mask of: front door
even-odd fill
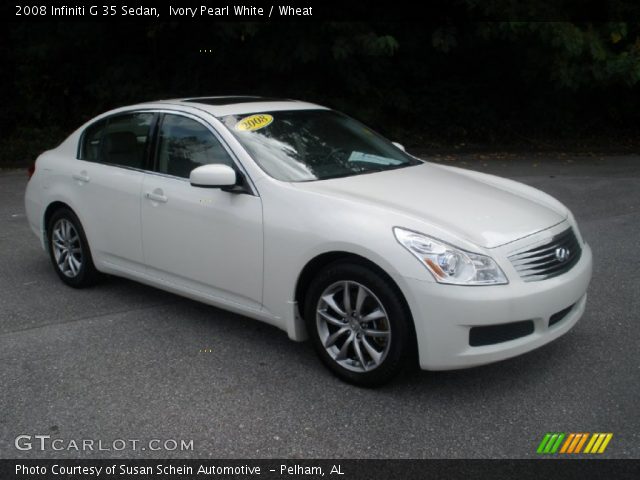
[[[203,164],[222,163],[235,167],[234,162],[209,126],[193,118],[175,114],[166,114],[161,118],[158,131],[155,172],[145,174],[142,189],[142,232],[144,256],[148,274],[164,282],[221,300],[260,309],[262,301],[263,240],[262,219],[262,206],[260,197],[251,194],[226,192],[219,189],[192,187],[188,179],[190,171]]]

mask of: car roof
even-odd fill
[[[229,115],[272,111],[314,109],[327,109],[325,107],[312,103],[288,99],[283,99],[255,96],[220,96],[192,97],[157,101],[151,103],[156,104],[168,104],[195,107],[205,111],[217,117]]]

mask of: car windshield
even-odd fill
[[[329,110],[295,110],[291,111],[279,111],[240,115],[229,115],[221,118],[223,122],[263,169],[274,178],[285,181],[296,182],[321,180],[400,168],[421,163],[391,143],[362,124],[342,114]]]

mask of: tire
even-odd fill
[[[49,255],[55,271],[64,283],[75,288],[84,288],[95,284],[100,278],[100,274],[95,267],[85,233],[79,220],[73,211],[67,208],[60,208],[53,213],[47,225],[47,232]]]
[[[322,362],[338,377],[352,384],[368,387],[380,386],[390,381],[415,357],[416,344],[412,318],[396,287],[391,281],[364,265],[352,261],[332,263],[321,271],[310,284],[305,297],[305,321],[313,345]],[[344,294],[345,290],[349,291],[348,300]]]

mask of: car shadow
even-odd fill
[[[241,346],[243,354],[250,356],[250,361],[269,372],[275,360],[289,380],[293,377],[304,378],[313,382],[317,387],[360,389],[346,384],[330,373],[317,358],[310,343],[290,341],[285,332],[271,325],[209,305],[128,280],[115,277],[107,277],[105,281],[94,288],[111,290],[124,297],[145,295],[162,300],[162,315],[158,315],[154,320],[172,330],[172,335],[180,337],[180,330],[197,332],[201,347],[206,347],[208,339],[214,339],[218,347],[213,354],[221,364],[231,365],[239,359],[233,349]],[[483,366],[451,371],[422,371],[417,368],[409,368],[386,386],[367,390],[382,396],[399,394],[419,398],[429,397],[434,398],[465,397],[472,401],[503,395],[505,390],[529,390],[548,381],[549,375],[571,355],[574,342],[569,334],[549,344],[526,354],[514,358]],[[277,375],[272,371],[270,377],[277,382]]]

